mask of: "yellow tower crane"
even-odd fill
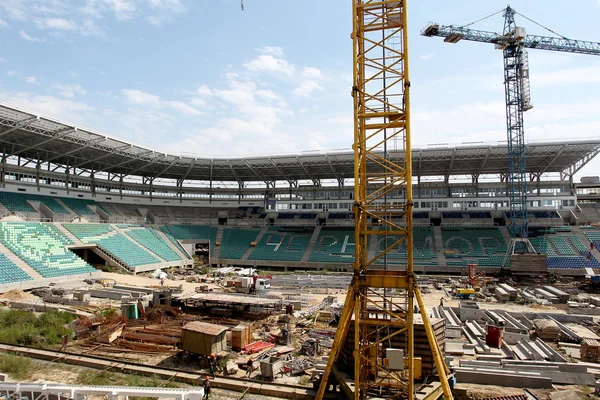
[[[353,343],[354,375],[354,399],[404,397],[410,400],[415,398],[414,331],[415,298],[419,308],[445,399],[453,400],[447,377],[449,370],[444,362],[417,285],[413,265],[412,213],[413,209],[410,122],[410,85],[408,60],[407,1],[352,0],[353,33],[353,81],[352,94],[354,106],[354,203],[355,225],[355,258],[352,281],[349,287],[332,349],[316,396],[319,400],[323,398],[333,366],[346,342]],[[383,347],[398,336],[405,337],[403,349],[403,367],[391,366],[388,358],[390,349]],[[406,247],[405,264],[388,263],[388,255],[400,246]],[[377,241],[376,254],[369,255],[369,242]]]
[[[412,213],[413,209],[410,121],[410,85],[408,61],[407,1],[352,0],[353,30],[352,34],[354,67],[352,92],[354,107],[354,203],[355,225],[355,259],[352,282],[349,287],[332,349],[316,398],[323,399],[330,373],[345,343],[353,343],[354,373],[354,399],[381,398],[403,395],[412,400],[415,396],[414,381],[414,312],[416,299],[423,321],[445,398],[452,399],[447,377],[448,369],[444,362],[417,285],[413,265]],[[405,337],[404,359],[403,368],[391,367],[385,345],[397,336]],[[400,246],[406,246],[405,265],[388,263],[388,255]],[[373,240],[377,241],[376,254],[369,255],[369,243]]]

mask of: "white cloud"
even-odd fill
[[[61,18],[46,18],[44,19],[36,19],[36,25],[38,29],[52,29],[70,31],[74,30],[78,27],[74,21],[68,20]]]
[[[110,9],[115,15],[116,19],[120,21],[124,21],[132,18],[136,12],[137,8],[135,2],[130,0],[101,0],[102,4]]]
[[[85,19],[83,23],[80,27],[80,31],[82,35],[87,36],[104,36],[104,30],[95,23],[94,20],[90,19]]]
[[[322,73],[320,69],[313,67],[305,67],[302,73],[303,77],[312,79],[319,78],[323,78]]]
[[[0,18],[0,27],[8,27],[8,25],[4,20]]]
[[[26,83],[40,85],[40,84],[35,76],[27,76],[25,79],[25,81]]]
[[[7,60],[1,57],[0,58],[0,63],[5,63]]]
[[[71,98],[75,97],[76,94],[80,94],[82,95],[86,94],[86,91],[78,84],[54,84],[53,87],[57,89],[59,94],[60,94],[65,97]]]
[[[5,9],[3,14],[11,18],[23,21],[27,19],[28,11],[26,5],[24,1],[14,0],[4,0],[0,2],[0,10]]]
[[[197,94],[203,96],[210,96],[213,94],[211,89],[206,86],[208,85],[201,85],[196,91]]]
[[[429,53],[427,54],[421,55],[420,58],[426,60],[431,59],[435,57],[435,54]]]
[[[164,109],[168,108],[187,116],[197,116],[203,114],[198,109],[181,101],[164,101],[160,99],[160,96],[155,95],[134,89],[125,89],[121,91],[130,105],[141,105],[151,107],[158,109],[160,108]],[[195,106],[201,106],[197,102],[192,104]]]
[[[73,71],[68,71],[69,75],[71,75],[73,77],[77,77],[80,75],[77,72]]]
[[[17,72],[13,70],[10,70],[5,73],[8,75],[12,75],[10,76],[15,75],[17,74]]]
[[[45,39],[44,39],[28,35],[25,31],[21,30],[19,33],[22,38],[28,41],[35,42],[44,42],[47,40]]]
[[[189,116],[197,116],[202,114],[200,111],[193,107],[183,102],[179,101],[167,101],[163,103],[168,107],[177,111],[184,115]]]
[[[143,92],[139,90],[131,89],[123,89],[122,92],[128,102],[133,105],[145,105],[155,107],[160,107],[160,97],[158,96]]]
[[[16,93],[10,92],[0,92],[0,101],[6,102],[12,105],[40,114],[48,116],[53,118],[65,120],[70,122],[85,123],[90,117],[84,113],[89,112],[95,108],[81,102],[77,102],[67,99],[61,99],[56,97],[39,95],[27,92],[20,92]]]
[[[587,67],[577,67],[565,68],[549,71],[537,71],[531,78],[533,84],[537,87],[562,86],[568,86],[574,84],[585,84],[600,83],[600,67],[592,66]]]
[[[295,66],[291,64],[284,58],[283,51],[280,47],[265,46],[265,47],[258,49],[260,54],[254,59],[242,65],[250,71],[257,72],[269,72],[283,74],[291,77],[295,71]]]
[[[323,90],[323,88],[317,83],[313,81],[303,81],[298,87],[293,90],[293,93],[298,96],[305,97],[309,97],[311,93],[315,91],[316,90]]]

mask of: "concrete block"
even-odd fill
[[[511,373],[509,372],[489,370],[485,371],[475,369],[457,368],[455,371],[457,383],[469,383],[510,387],[538,389],[545,388],[552,388],[552,382],[551,378],[545,377],[535,374],[522,374],[517,372]]]

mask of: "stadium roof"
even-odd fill
[[[171,155],[151,150],[68,124],[28,112],[0,103],[0,150],[7,154],[62,165],[69,165],[118,175],[205,181],[291,181],[353,178],[353,153],[349,151],[328,153],[312,152],[297,155],[257,156],[238,158],[203,158]],[[506,143],[491,145],[473,145],[453,147],[431,147],[413,150],[413,171],[415,176],[451,176],[477,174],[481,175],[506,173],[508,161]],[[544,143],[526,144],[527,172],[534,173],[560,173],[564,176],[572,175],[600,152],[600,139],[557,143]],[[391,152],[391,157],[403,157],[402,153]]]

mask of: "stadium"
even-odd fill
[[[262,157],[208,159],[170,155],[141,147],[3,104],[0,108],[0,147],[2,154],[0,205],[0,249],[2,253],[2,290],[39,287],[54,282],[99,276],[101,269],[108,266],[133,273],[193,265],[193,255],[201,255],[209,266],[249,266],[262,269],[351,271],[354,259],[353,158],[352,151],[320,152]],[[422,274],[463,275],[468,264],[477,264],[481,270],[492,274],[510,266],[505,262],[510,235],[507,229],[507,147],[502,143],[434,146],[413,150],[414,190],[415,269]],[[535,249],[547,255],[547,272],[576,276],[592,275],[600,266],[600,228],[600,211],[597,178],[587,177],[576,183],[572,177],[600,152],[600,140],[531,143],[526,146],[530,237]],[[380,263],[404,265],[406,250],[401,244]],[[369,252],[376,253],[386,244],[379,239],[369,242]],[[385,202],[405,196],[396,190]],[[378,230],[379,223],[374,217],[368,224]],[[391,157],[402,158],[404,153],[391,151]]]

